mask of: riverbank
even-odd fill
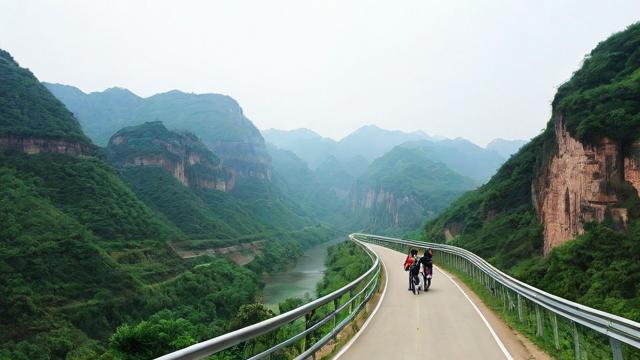
[[[263,301],[266,306],[273,310],[277,310],[279,303],[289,298],[316,298],[316,286],[323,278],[326,268],[325,262],[328,252],[328,248],[333,245],[338,244],[346,240],[346,237],[340,237],[333,240],[323,243],[317,245],[305,250],[294,266],[286,270],[267,275],[264,279],[265,286],[263,290]]]

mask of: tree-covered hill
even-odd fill
[[[635,181],[637,150],[634,145],[640,137],[640,24],[634,24],[597,45],[570,80],[560,87],[553,102],[552,117],[543,133],[532,140],[506,162],[487,184],[455,201],[444,213],[425,226],[425,238],[430,241],[448,242],[470,249],[525,281],[562,297],[639,321],[640,285],[638,279],[640,259],[640,201]],[[551,179],[567,185],[566,192],[558,207],[567,212],[576,211],[584,223],[584,233],[554,248],[543,257],[544,229],[548,224],[541,222],[540,195]],[[598,195],[617,200],[602,204],[585,199],[575,209],[568,206],[575,195],[569,192],[569,182],[591,181],[598,185],[591,188]],[[568,162],[583,159],[575,169],[585,172],[589,165],[603,170],[595,171],[584,179],[567,177],[569,173],[563,166],[553,167],[553,160]],[[604,218],[600,221],[587,213],[598,206],[605,208]],[[623,226],[612,215],[613,210],[624,213],[627,217]],[[564,153],[558,153],[562,145]]]
[[[425,140],[411,142],[407,142],[401,145],[408,148],[413,148],[420,149],[426,154],[428,158],[435,162],[441,162],[454,171],[460,174],[473,179],[479,182],[487,182],[500,166],[504,163],[505,159],[500,155],[494,151],[485,149],[463,138],[457,138],[455,139],[446,139],[436,142]]]
[[[474,188],[477,182],[453,171],[444,164],[430,160],[429,154],[421,149],[398,146],[373,162],[364,174],[355,181],[350,194],[350,204],[351,210],[359,221],[360,226],[365,226],[367,231],[399,233],[414,230],[420,227],[426,218],[430,218],[439,213],[464,192]]]
[[[338,192],[346,192],[352,179],[349,175],[346,179],[347,183],[346,188],[338,190],[333,187],[334,182],[327,179],[333,176],[332,180],[340,181],[342,175],[330,174],[326,171],[312,171],[303,160],[291,151],[281,149],[269,144],[268,149],[271,156],[274,170],[273,183],[302,208],[306,213],[311,214],[316,218],[333,226],[346,228],[349,224],[346,203],[344,196],[339,196]]]
[[[118,359],[151,358],[229,330],[229,323],[241,306],[255,301],[261,289],[260,274],[285,266],[300,255],[302,247],[328,238],[334,234],[325,227],[315,225],[295,206],[277,192],[267,192],[269,183],[256,180],[233,195],[218,190],[187,187],[165,172],[128,173],[106,163],[107,156],[84,136],[75,117],[27,70],[19,67],[5,51],[0,56],[0,168],[0,334],[0,359]],[[191,260],[180,259],[170,244],[194,239],[195,234],[236,242],[248,234],[259,240],[269,239],[261,254],[245,268],[225,258],[206,256]],[[186,139],[215,168],[218,159],[191,135],[164,133],[177,141]],[[74,153],[57,151],[61,141],[81,143],[93,151]],[[38,151],[28,151],[18,142],[5,140],[9,137],[20,141],[37,136],[40,140]],[[179,341],[167,340],[167,330],[182,332]],[[183,201],[173,204],[165,202],[176,199]]]
[[[97,145],[105,146],[114,133],[124,127],[139,125],[147,122],[162,121],[170,130],[186,130],[195,134],[224,161],[226,166],[235,171],[236,175],[269,179],[271,171],[269,158],[264,141],[259,131],[245,115],[237,102],[229,96],[217,94],[201,94],[187,93],[175,90],[142,98],[125,89],[119,88],[112,88],[104,91],[87,94],[74,87],[66,85],[45,83],[46,87],[71,110],[81,123],[83,129]]]
[[[8,52],[0,49],[0,110],[0,137],[30,137],[57,140],[63,140],[88,144],[89,140],[83,133],[78,122],[73,116],[33,75],[28,69],[21,68]]]
[[[240,238],[252,239],[269,232],[297,230],[313,223],[308,216],[297,208],[296,204],[282,195],[277,187],[267,182],[255,181],[251,179],[233,178],[211,151],[194,135],[170,131],[160,122],[150,122],[144,124],[121,129],[110,139],[107,151],[108,157],[140,199],[162,214],[192,239],[208,239],[213,246],[217,240],[221,245],[231,243]],[[216,186],[221,181],[229,186]]]

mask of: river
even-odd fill
[[[265,278],[265,287],[263,291],[263,301],[271,310],[277,310],[278,303],[288,298],[297,297],[302,298],[306,295],[314,299],[316,295],[316,285],[323,277],[324,272],[326,268],[325,261],[328,247],[346,240],[343,238],[338,238],[315,246],[306,250],[295,266],[290,269],[280,272],[271,274]]]

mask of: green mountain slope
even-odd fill
[[[316,169],[331,157],[336,159],[345,166],[349,174],[354,177],[360,176],[370,162],[387,152],[395,146],[407,141],[430,140],[435,140],[422,132],[407,133],[402,131],[386,130],[373,125],[367,125],[356,130],[339,141],[328,138],[324,138],[309,129],[284,130],[270,129],[262,131],[266,141],[273,144],[282,149],[291,151],[307,163],[311,169]]]
[[[88,144],[89,140],[82,132],[78,122],[64,106],[44,88],[28,69],[21,68],[7,52],[0,49],[0,110],[0,137],[16,136],[23,137],[31,137],[70,141]]]
[[[175,90],[145,98],[139,97],[128,90],[120,88],[112,88],[104,91],[86,94],[76,88],[66,85],[45,83],[46,87],[72,111],[79,120],[84,131],[99,145],[105,145],[114,133],[123,127],[139,125],[146,122],[161,121],[170,129],[186,130],[197,134],[208,147],[212,150],[239,176],[255,177],[268,180],[270,176],[270,160],[262,137],[259,131],[245,115],[237,102],[229,96],[217,94],[200,94],[186,93]]]
[[[284,261],[274,261],[270,264],[260,257],[253,269],[243,268],[224,258],[203,257],[189,261],[180,259],[169,245],[170,241],[184,240],[188,237],[165,216],[143,202],[125,183],[118,172],[104,161],[101,154],[80,131],[77,120],[28,71],[20,67],[3,51],[0,79],[20,79],[20,83],[1,83],[0,114],[19,114],[1,118],[4,131],[0,135],[0,317],[0,359],[94,359],[106,352],[109,359],[128,358],[137,351],[148,351],[142,356],[151,357],[227,331],[227,323],[241,305],[254,301],[260,290],[260,272],[280,266],[299,255],[301,245],[293,235],[277,244],[265,246],[264,253],[288,254]],[[169,327],[184,326],[194,331],[180,341],[157,345],[140,342],[122,326],[110,343],[109,338],[122,323],[143,323],[144,319]],[[314,229],[299,236],[307,242],[319,241],[324,229]],[[145,341],[162,343],[163,336],[153,328],[145,333]],[[67,152],[70,143],[83,145],[83,151]],[[207,159],[215,169],[217,159],[213,156]],[[200,205],[206,210],[213,205],[200,201]]]
[[[454,171],[460,174],[482,182],[488,181],[496,171],[504,162],[504,158],[496,152],[482,148],[462,138],[455,139],[447,139],[435,142],[422,140],[423,141],[408,142],[400,145],[409,148],[413,148],[420,149],[426,153],[429,159],[436,162],[441,162]]]
[[[344,198],[340,198],[337,194],[326,181],[322,182],[318,178],[318,172],[313,172],[303,160],[290,151],[280,149],[272,145],[268,145],[268,149],[272,159],[272,163],[274,170],[273,183],[288,197],[297,203],[306,213],[311,214],[316,218],[333,226],[342,226],[346,225],[345,219],[346,213],[346,203]],[[328,175],[326,171],[322,174]],[[349,181],[352,177],[348,177]]]
[[[267,141],[283,149],[291,151],[306,162],[312,170],[322,166],[327,167],[325,163],[329,162],[329,166],[333,168],[335,160],[352,177],[357,177],[363,174],[367,167],[372,161],[390,151],[396,146],[402,146],[427,150],[431,160],[435,162],[443,162],[450,168],[458,173],[482,182],[487,181],[496,171],[508,156],[501,155],[499,151],[478,146],[467,140],[461,138],[449,139],[438,137],[432,137],[422,132],[414,132],[410,133],[382,129],[375,126],[369,125],[360,128],[337,142],[327,138],[323,138],[310,130],[302,129],[287,131],[271,129],[262,132]],[[525,142],[506,143],[492,144],[500,148],[503,153],[510,155],[513,147],[520,146]]]
[[[543,133],[535,138],[507,161],[490,181],[476,191],[465,194],[440,216],[425,226],[426,239],[432,241],[447,241],[474,251],[525,281],[563,297],[639,321],[640,288],[638,280],[638,262],[640,255],[639,200],[635,182],[637,152],[634,145],[640,136],[640,59],[640,24],[634,24],[624,31],[613,35],[594,49],[571,79],[559,88],[553,103],[552,119]],[[576,211],[584,223],[584,233],[552,249],[547,255],[543,257],[543,245],[546,241],[545,229],[549,224],[540,222],[540,195],[550,180],[567,185],[566,195],[557,208],[567,212]],[[610,200],[602,204],[585,200],[576,208],[569,208],[574,194],[569,193],[569,182],[591,181],[598,185],[592,188],[596,195]],[[595,171],[584,179],[566,177],[569,172],[561,167],[553,167],[553,161],[573,161],[569,155],[557,153],[561,145],[566,152],[568,142],[576,159],[585,159],[577,169],[586,172],[589,165],[605,171]],[[605,208],[602,220],[588,214],[598,206]],[[611,215],[622,210],[628,217],[625,225]],[[561,213],[547,220],[559,221]]]
[[[298,230],[312,223],[297,206],[282,195],[275,186],[270,183],[248,178],[237,179],[223,166],[215,155],[194,135],[170,131],[160,122],[150,122],[141,125],[124,128],[114,134],[107,149],[108,158],[117,167],[126,181],[140,198],[167,218],[192,239],[208,239],[209,245],[233,243],[240,238],[255,239],[266,232]]]
[[[351,209],[360,220],[361,226],[365,226],[366,230],[399,233],[409,230],[415,230],[421,226],[425,218],[430,218],[444,209],[455,199],[464,192],[475,187],[476,182],[451,170],[444,164],[431,161],[427,152],[420,149],[412,149],[398,146],[373,162],[362,176],[356,180],[350,194]]]

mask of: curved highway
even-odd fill
[[[408,276],[402,267],[406,255],[380,246],[368,245],[379,254],[385,266],[388,279],[386,292],[378,310],[364,329],[359,332],[358,337],[336,357],[342,360],[377,359],[512,359],[512,356],[473,303],[449,277],[434,267],[434,278],[432,286],[428,292],[415,295],[408,291]]]

